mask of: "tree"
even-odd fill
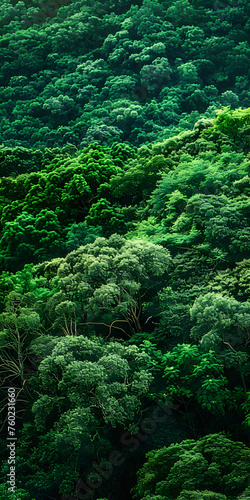
[[[117,203],[112,203],[108,200],[104,198],[100,198],[97,202],[92,204],[90,208],[88,216],[86,217],[86,221],[89,225],[94,226],[100,224],[104,231],[106,235],[112,234],[116,231],[119,231],[119,233],[123,233],[127,230],[132,226],[131,219],[135,218],[135,209],[131,205],[128,207],[121,207],[121,205]]]
[[[242,346],[244,351],[249,341],[250,313],[250,304],[247,302],[239,302],[233,298],[217,293],[211,292],[203,296],[198,297],[190,310],[191,319],[196,320],[196,324],[191,330],[191,338],[200,339],[201,345],[206,348],[215,347],[223,344],[229,347],[232,352],[238,352],[232,347]]]
[[[74,223],[69,229],[67,234],[67,238],[66,247],[69,252],[77,249],[79,246],[84,245],[89,243],[93,243],[96,237],[102,236],[102,227],[99,225],[95,227],[88,226],[86,221],[85,221],[78,224]]]
[[[117,127],[109,126],[105,124],[99,125],[94,125],[88,128],[85,136],[82,140],[80,146],[83,147],[87,146],[90,144],[95,143],[100,144],[105,143],[111,145],[113,141],[120,141],[122,137],[122,131]]]
[[[91,470],[91,461],[105,458],[105,454],[111,450],[110,438],[112,429],[118,427],[128,429],[137,427],[140,416],[142,402],[146,395],[153,377],[150,372],[150,357],[135,346],[125,347],[118,343],[106,343],[97,337],[90,340],[83,336],[56,339],[49,336],[42,336],[32,345],[41,360],[38,371],[38,376],[33,381],[33,388],[37,395],[32,408],[33,420],[24,426],[20,440],[22,447],[17,465],[19,482],[26,473],[26,488],[34,494],[58,490],[61,494],[72,493],[74,480]]]
[[[98,237],[93,243],[83,246],[72,252],[64,259],[55,260],[38,267],[40,273],[47,273],[51,267],[53,277],[57,276],[57,291],[48,301],[45,307],[46,314],[52,323],[55,332],[62,328],[65,334],[72,334],[70,325],[65,328],[65,319],[76,323],[73,330],[75,335],[79,326],[100,325],[102,333],[106,329],[108,336],[120,332],[127,335],[135,331],[142,331],[141,320],[143,308],[151,298],[160,285],[161,278],[167,271],[171,261],[169,252],[160,246],[140,240],[129,241],[115,233],[109,239]],[[74,302],[77,308],[73,316],[69,317],[61,312],[65,309],[59,306],[62,302],[66,305],[67,301]]]
[[[0,371],[4,388],[13,386],[17,388],[18,392],[26,398],[30,399],[30,394],[27,382],[31,374],[36,371],[36,363],[31,346],[31,342],[40,334],[41,326],[39,314],[30,307],[32,303],[32,295],[28,293],[23,295],[14,291],[9,293],[6,303],[6,310],[0,314],[0,325],[1,329],[0,336]],[[4,408],[6,394],[3,399],[3,406]]]
[[[174,444],[146,454],[147,460],[138,473],[137,485],[132,491],[135,499],[154,500],[154,493],[165,500],[169,498],[181,500],[184,498],[195,500],[194,489],[199,494],[199,498],[214,498],[218,499],[233,498],[244,490],[247,486],[247,480],[250,468],[250,452],[246,445],[240,442],[235,442],[221,434],[211,434],[197,440],[185,440],[178,444]],[[185,497],[185,490],[187,490],[187,496]]]
[[[170,287],[163,288],[158,294],[158,303],[155,303],[155,307],[158,313],[157,316],[159,319],[155,329],[154,334],[160,344],[169,345],[176,344],[176,340],[184,342],[188,341],[192,324],[190,317],[190,305],[191,307],[190,299],[192,296],[192,291],[190,288],[182,290],[177,286],[174,290]]]
[[[230,110],[229,107],[224,107],[217,112],[217,116],[214,124],[214,128],[219,130],[230,137],[236,142],[240,140],[238,138],[240,130],[245,126],[248,126],[250,121],[250,107],[244,110],[241,108],[234,110]]]
[[[55,212],[44,209],[36,217],[24,211],[12,222],[6,222],[0,241],[0,262],[3,266],[13,271],[17,270],[21,266],[32,261],[37,262],[41,261],[45,258],[49,258],[53,256],[57,256],[63,249],[64,245],[62,237],[63,233]]]
[[[225,375],[225,368],[223,363],[214,351],[210,350],[205,354],[196,346],[188,344],[179,344],[164,354],[156,350],[152,342],[144,341],[141,347],[154,359],[154,369],[161,372],[161,376],[164,380],[159,393],[162,398],[181,405],[184,415],[195,434],[193,416],[194,402],[199,405],[205,410],[214,414],[225,415],[225,409],[229,404],[230,399],[234,400],[234,394],[231,395],[227,387],[228,381]]]
[[[35,151],[21,147],[11,148],[3,147],[3,145],[0,149],[0,165],[1,177],[6,176],[11,176],[25,173],[26,172],[38,170],[41,168],[42,153],[39,149]]]
[[[165,57],[158,57],[153,60],[152,64],[143,66],[140,72],[140,76],[142,84],[150,91],[153,92],[157,90],[162,86],[166,84],[170,81],[172,71],[167,58]],[[151,50],[161,48],[165,51],[164,44],[159,43],[154,45]]]
[[[190,310],[191,319],[196,320],[196,324],[192,327],[190,336],[196,339],[200,339],[201,346],[207,350],[213,348],[225,355],[227,366],[234,367],[240,372],[244,391],[246,392],[246,385],[244,375],[248,373],[247,366],[248,355],[247,354],[247,346],[249,342],[250,314],[250,306],[249,302],[239,302],[233,298],[217,293],[211,292],[203,296],[198,297]]]

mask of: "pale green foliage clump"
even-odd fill
[[[41,362],[38,370],[42,394],[33,406],[36,426],[40,430],[44,429],[45,422],[49,420],[54,405],[67,407],[71,415],[79,410],[84,411],[86,421],[93,418],[96,412],[95,408],[99,409],[98,413],[106,423],[114,427],[118,424],[123,425],[129,425],[134,419],[140,407],[140,399],[147,394],[150,384],[153,378],[149,370],[150,364],[150,357],[136,346],[125,347],[117,343],[104,344],[100,339],[90,340],[82,336],[53,339],[54,347],[50,355],[46,356]],[[49,348],[50,338],[46,337],[38,342],[38,350],[41,354],[41,348],[45,352]],[[61,427],[66,414],[60,416],[57,426]],[[89,432],[87,424],[84,425],[85,432]]]
[[[224,344],[229,343],[234,346],[238,344],[246,343],[248,339],[250,324],[250,302],[240,302],[233,298],[218,293],[210,292],[203,296],[199,296],[195,301],[190,311],[191,319],[197,321],[191,330],[191,338],[200,339],[201,345],[208,349],[224,342]]]
[[[99,236],[94,242],[81,247],[67,255],[66,259],[54,260],[39,267],[47,275],[52,272],[57,278],[58,291],[47,301],[46,310],[49,317],[53,322],[55,330],[62,329],[66,335],[74,335],[77,331],[77,325],[81,326],[102,324],[107,333],[119,333],[125,325],[132,332],[141,330],[140,318],[142,311],[144,296],[150,297],[149,292],[153,295],[160,283],[160,279],[168,269],[171,261],[169,251],[160,246],[143,240],[127,240],[118,234],[114,234],[108,239]],[[107,332],[107,326],[111,329]],[[78,319],[82,319],[81,324]],[[113,328],[112,332],[110,324]]]

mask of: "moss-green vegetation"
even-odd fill
[[[249,452],[250,392],[249,384],[250,294],[250,195],[249,6],[247,1],[172,0],[152,2],[72,0],[53,4],[4,0],[0,8],[0,48],[3,61],[0,70],[0,269],[1,475],[0,500],[32,500],[86,498],[102,500],[245,500],[249,498],[250,457]],[[7,423],[7,387],[16,387],[16,494],[5,489],[8,470]]]

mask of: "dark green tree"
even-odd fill
[[[180,499],[185,498],[195,500],[194,489],[199,494],[199,498],[233,498],[247,488],[247,481],[249,476],[250,460],[250,451],[243,443],[233,441],[222,434],[211,434],[197,440],[186,440],[178,444],[173,444],[147,454],[147,461],[138,473],[137,485],[134,489],[134,498],[152,500],[158,496],[164,499]]]

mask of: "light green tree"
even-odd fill
[[[122,332],[127,334],[142,331],[141,318],[143,309],[152,299],[155,292],[160,286],[162,277],[168,270],[171,260],[169,252],[162,247],[143,240],[128,240],[115,233],[108,239],[99,236],[93,243],[83,246],[72,252],[64,259],[44,264],[38,268],[47,273],[50,268],[57,277],[57,290],[48,301],[44,309],[53,325],[54,331],[58,331],[60,325],[68,336],[72,327],[64,325],[66,317],[70,322],[75,317],[77,322],[73,330],[75,332],[82,327],[89,325],[100,326],[102,332],[106,329],[108,335]],[[70,302],[76,304],[77,310],[71,308],[72,315],[67,308]]]

